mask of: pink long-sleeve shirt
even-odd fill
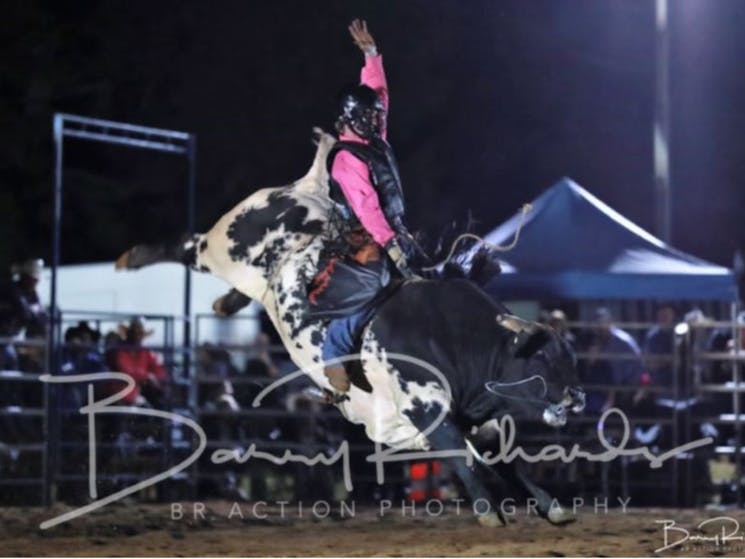
[[[330,174],[339,184],[350,206],[362,225],[378,245],[385,246],[395,235],[381,208],[377,193],[374,189],[367,164],[356,157],[348,151],[342,150],[335,157]],[[365,64],[361,72],[361,83],[366,85],[375,90],[380,98],[387,114],[389,104],[388,89],[383,67],[381,55],[365,56]],[[353,134],[340,134],[339,140],[366,144],[369,142]],[[386,123],[383,124],[382,137],[386,139]]]

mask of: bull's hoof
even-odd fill
[[[212,307],[213,312],[218,316],[225,317],[229,316],[229,313],[224,309],[223,302],[226,296],[222,296],[214,301]]]
[[[235,289],[231,289],[231,291],[215,300],[213,303],[212,308],[216,315],[223,317],[231,316],[247,306],[251,303],[251,298],[247,296]]]
[[[480,525],[489,528],[501,527],[507,524],[497,513],[493,512],[488,512],[477,517]]]
[[[166,261],[162,256],[162,251],[147,245],[137,245],[124,252],[117,260],[114,267],[118,270],[124,269],[131,270],[136,270],[155,263]]]
[[[115,263],[115,269],[119,270],[124,269],[130,269],[130,255],[133,249],[130,249],[125,252],[119,256]]]
[[[576,516],[573,514],[560,507],[551,507],[546,517],[549,522],[554,525],[559,526],[563,526],[571,523],[576,521]]]

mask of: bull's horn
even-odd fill
[[[508,314],[498,314],[496,318],[498,324],[503,327],[515,333],[527,332],[527,333],[531,334],[537,331],[540,327],[539,323],[524,320],[514,315]]]

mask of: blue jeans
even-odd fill
[[[359,338],[364,327],[372,317],[375,311],[375,307],[371,306],[346,317],[335,319],[329,322],[322,350],[322,358],[324,362],[351,354],[355,349],[355,345]]]

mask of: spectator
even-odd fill
[[[168,379],[168,375],[159,358],[154,352],[142,346],[144,339],[153,333],[148,331],[143,318],[134,318],[124,330],[124,346],[116,348],[111,348],[106,352],[112,371],[127,373],[135,380],[135,386],[126,393],[122,400],[122,404],[162,407],[162,395],[164,384]],[[114,393],[122,389],[121,380],[111,384],[108,389],[109,393]]]
[[[39,259],[31,259],[22,263],[13,265],[12,270],[13,279],[0,305],[0,331],[3,336],[17,336],[24,330],[27,338],[46,337],[48,315],[41,305],[39,297],[36,290],[43,266],[43,261]]]
[[[281,373],[271,354],[271,346],[270,337],[262,331],[256,338],[250,355],[245,364],[244,373],[248,381],[241,386],[239,401],[242,407],[250,408],[255,397],[267,386],[279,378]],[[284,402],[286,395],[286,386],[281,386],[271,391],[262,401],[261,408],[284,408]]]
[[[244,368],[244,373],[248,381],[243,387],[240,404],[245,407],[251,407],[253,400],[258,393],[281,376],[280,370],[272,357],[270,336],[261,331],[256,338]],[[262,402],[261,407],[283,407],[284,387],[279,387],[271,392]]]
[[[36,289],[43,266],[43,261],[39,259],[30,259],[12,267],[12,280],[0,296],[0,337],[18,337],[24,334],[27,340],[46,340],[48,314],[41,305]],[[42,372],[44,368],[44,350],[42,345],[31,345],[20,348],[17,352],[11,347],[5,346],[2,353],[5,367],[12,366],[27,372]]]
[[[297,368],[284,348],[284,343],[265,310],[262,309],[259,314],[260,331],[264,337],[264,340],[268,339],[268,344],[269,348],[279,348],[279,351],[271,351],[271,361],[282,374],[287,374],[295,371]],[[298,381],[292,381],[290,385],[298,386]]]
[[[676,318],[675,307],[670,303],[660,303],[656,310],[656,326],[652,327],[646,334],[643,345],[644,359],[646,370],[651,376],[650,383],[659,386],[672,387],[674,382],[673,373],[674,329]]]
[[[730,335],[726,347],[728,352],[733,353],[739,352],[741,353],[745,351],[745,310],[737,316],[736,322],[739,335],[739,344],[737,344],[734,336]]]
[[[61,440],[64,444],[60,451],[60,470],[63,475],[80,473],[80,468],[87,458],[87,450],[88,424],[87,418],[79,413],[80,408],[88,403],[86,383],[58,384],[50,388],[56,392],[58,405],[61,411],[61,427],[59,431]],[[77,325],[67,328],[64,335],[64,344],[61,351],[60,370],[62,375],[72,375],[98,373],[107,370],[102,354],[96,348],[101,333],[92,329],[86,321],[80,321]],[[80,481],[71,481],[60,486],[60,498],[72,502],[79,502],[85,494],[85,484]],[[77,441],[77,445],[65,444]]]
[[[240,407],[235,400],[232,379],[238,374],[238,370],[233,363],[228,351],[207,342],[197,348],[196,357],[199,377],[208,377],[205,382],[200,382],[199,397],[199,406],[208,409],[220,409],[228,411],[238,411]]]
[[[261,332],[254,341],[252,356],[246,361],[243,382],[236,387],[236,398],[240,406],[245,409],[253,409],[253,401],[260,392],[280,376],[280,372],[273,360],[270,351],[271,347],[269,336]],[[242,436],[249,439],[274,440],[278,438],[281,428],[281,423],[276,415],[254,417],[242,422]],[[260,406],[261,411],[283,409],[285,392],[284,387],[279,387],[268,393],[262,400]]]
[[[640,386],[642,379],[641,354],[637,343],[629,333],[613,325],[612,316],[608,308],[597,308],[595,315],[595,327],[589,331],[584,344],[585,351],[589,354],[583,363],[582,372],[583,382],[591,385]],[[586,397],[586,412],[596,414],[601,413],[610,407],[622,405],[626,399],[623,393],[617,394],[616,390],[605,391],[588,390]],[[607,357],[601,354],[617,354],[618,356]]]
[[[733,353],[735,350],[735,339],[733,336],[731,327],[719,328],[713,331],[708,341],[708,350],[713,353]],[[723,383],[733,380],[732,366],[732,362],[728,360],[713,360],[706,381],[713,383]],[[739,348],[741,352],[745,350],[745,310],[737,316],[736,321],[740,334],[740,341]]]
[[[200,424],[210,441],[218,442],[222,445],[232,445],[238,453],[244,450],[239,446],[244,437],[241,430],[240,408],[234,396],[233,379],[238,375],[238,370],[233,363],[229,351],[209,343],[202,343],[195,352],[199,386],[198,395],[198,404],[203,414]],[[198,494],[213,497],[218,496],[229,499],[248,499],[244,486],[245,482],[240,468],[229,465],[215,466],[205,454],[200,458],[199,466],[201,470],[210,474],[199,482]]]
[[[115,371],[117,367],[116,359],[119,347],[125,343],[124,338],[126,331],[126,326],[121,325],[118,330],[110,330],[104,337],[104,359],[109,371]]]
[[[564,311],[560,309],[554,309],[547,314],[545,323],[555,330],[570,346],[575,347],[576,341],[575,337],[571,331],[569,330],[567,317]]]
[[[61,368],[62,374],[71,375],[104,372],[108,370],[102,354],[98,351],[97,346],[101,333],[92,329],[86,321],[80,321],[76,326],[68,328],[65,332],[61,358]],[[64,386],[61,392],[60,407],[68,413],[77,413],[78,409],[87,401],[87,397],[82,392],[82,385],[74,385]]]
[[[280,377],[280,372],[271,355],[271,339],[269,335],[264,332],[260,332],[254,343],[253,350],[253,356],[247,360],[245,367],[246,375],[255,376],[267,377],[273,379]]]
[[[18,369],[18,360],[15,348],[12,343],[4,343],[0,343],[0,371],[6,371],[10,370],[13,371]]]
[[[0,344],[0,370],[19,370],[31,373],[40,373],[45,370],[44,355],[47,324],[47,315],[40,303],[36,289],[43,265],[41,260],[32,259],[13,266],[10,282],[5,281],[0,291],[0,337],[8,340]],[[23,445],[41,441],[43,437],[37,421],[23,414],[0,414],[0,459],[3,452],[3,443]],[[0,407],[10,406],[41,409],[43,405],[43,393],[37,383],[8,379],[0,392]],[[10,462],[1,464],[3,477],[26,476],[30,466],[29,458],[32,454],[14,450],[7,453]],[[25,337],[30,340],[41,339],[41,343],[24,345],[13,343]]]

